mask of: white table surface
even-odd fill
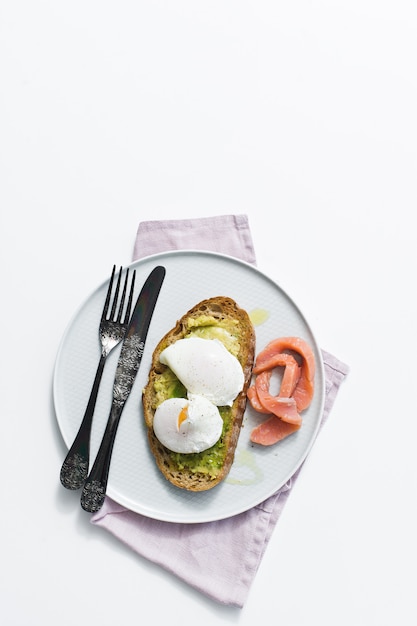
[[[0,523],[0,619],[7,626],[66,626],[72,624],[143,624],[150,613],[171,626],[239,624],[374,626],[415,624],[416,502],[416,256],[417,236],[414,221],[417,199],[417,7],[413,0],[341,0],[308,2],[161,0],[155,2],[41,1],[18,0],[0,3],[0,82],[1,330],[2,445],[0,459],[3,489]],[[107,533],[92,526],[74,494],[60,487],[59,470],[66,451],[52,407],[52,375],[56,353],[64,330],[78,306],[108,274],[110,265],[130,263],[136,230],[140,220],[218,215],[244,212],[249,218],[259,268],[279,283],[299,304],[324,348],[349,365],[350,372],[274,532],[243,610],[220,606],[127,549]]]

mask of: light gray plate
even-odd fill
[[[193,523],[212,521],[236,515],[262,502],[284,485],[305,459],[317,433],[324,405],[324,371],[320,350],[310,327],[294,302],[277,284],[253,266],[228,256],[198,251],[175,251],[147,257],[129,265],[137,271],[135,299],[149,273],[158,264],[166,267],[166,275],[152,320],[139,373],[123,413],[114,448],[107,493],[115,501],[133,511],[155,519],[172,522]],[[300,336],[308,342],[314,351],[316,362],[315,394],[310,406],[303,414],[303,424],[300,430],[272,447],[255,446],[249,439],[252,428],[264,418],[247,406],[233,467],[224,483],[206,492],[196,493],[184,491],[173,486],[162,477],[148,448],[142,414],[141,393],[146,383],[153,350],[162,336],[171,329],[182,315],[200,301],[213,296],[229,296],[250,314],[256,310],[265,311],[267,318],[256,326],[256,353],[260,352],[270,340],[282,336]],[[63,336],[56,359],[53,385],[56,416],[65,443],[70,446],[76,434],[87,403],[100,353],[98,328],[108,283],[104,282],[96,289],[77,311]],[[91,445],[92,460],[97,452],[110,409],[114,375],[120,346],[108,358],[96,406]]]

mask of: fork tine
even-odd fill
[[[108,311],[108,309],[111,295],[113,282],[116,268],[115,264],[113,267],[111,276],[109,282],[106,298],[102,313],[102,315],[101,319],[105,321]]]
[[[118,313],[116,321],[119,323],[121,322],[122,312],[123,314],[123,308],[127,290],[128,279],[129,273],[129,269],[127,269],[123,288],[121,299],[120,301]]]
[[[115,313],[117,304],[120,286],[121,280],[122,271],[122,267],[120,267],[116,288],[114,295],[111,311],[109,320],[114,320]]]
[[[131,307],[132,307],[134,288],[135,284],[136,270],[133,271],[133,272],[131,285],[128,302],[126,310],[124,319],[122,323],[127,324],[129,320],[130,316]]]

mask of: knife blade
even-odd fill
[[[88,512],[95,512],[100,510],[105,498],[112,453],[118,427],[123,409],[130,394],[142,359],[146,339],[154,310],[165,275],[166,271],[163,266],[157,266],[151,272],[145,282],[138,297],[121,349],[114,379],[112,404],[102,441],[92,468],[85,482],[81,496],[81,507]]]

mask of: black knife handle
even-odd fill
[[[92,422],[99,387],[106,359],[106,356],[102,354],[98,366],[86,410],[76,437],[62,465],[60,473],[60,481],[65,488],[72,490],[77,490],[83,485],[88,474],[90,441]]]
[[[97,512],[101,508],[105,498],[113,447],[121,415],[124,405],[117,402],[113,402],[110,414],[103,437],[99,450],[92,468],[84,485],[81,496],[81,505],[84,510],[92,513]]]

